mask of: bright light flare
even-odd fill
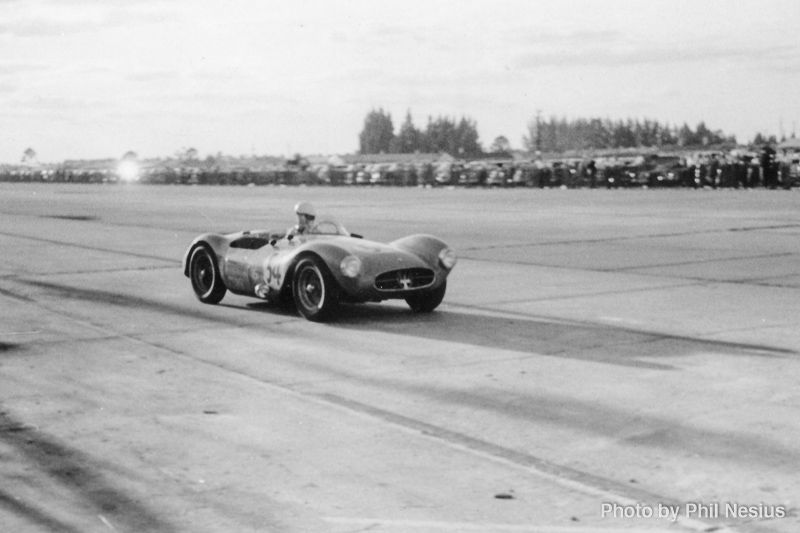
[[[120,163],[117,169],[117,173],[119,177],[122,181],[129,182],[138,181],[140,177],[140,171],[139,167],[135,161],[127,160]]]

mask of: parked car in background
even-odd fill
[[[504,163],[495,163],[490,165],[488,175],[486,181],[486,186],[491,187],[507,187],[511,179],[510,170]]]
[[[534,165],[522,163],[515,166],[512,173],[511,184],[516,187],[531,187],[535,186]]]
[[[640,157],[627,157],[625,158],[619,158],[615,159],[611,166],[606,169],[605,184],[607,188],[632,187],[642,186],[639,176],[639,168],[643,159]]]
[[[639,169],[636,181],[637,185],[652,187],[673,187],[681,185],[684,178],[684,173],[688,171],[684,159],[679,156],[657,155],[646,159]]]
[[[788,189],[800,186],[800,155],[796,154],[792,157],[788,158],[781,164],[780,177],[783,188]]]
[[[552,171],[551,186],[559,187],[572,188],[579,186],[578,181],[578,177],[577,162],[572,159],[563,159],[561,160],[556,160],[551,163],[552,167]]]
[[[434,170],[434,184],[438,186],[450,186],[458,184],[459,178],[464,171],[465,163],[456,161],[457,162],[444,162],[437,165]]]
[[[370,185],[399,185],[399,166],[395,163],[391,163],[389,164],[381,164],[373,165],[370,175]]]
[[[462,168],[457,180],[458,186],[469,187],[476,187],[484,185],[488,174],[485,163],[478,161],[465,164]]]

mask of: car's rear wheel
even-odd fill
[[[295,305],[299,313],[305,318],[311,321],[320,322],[330,319],[338,306],[338,286],[324,263],[315,257],[308,257],[301,260],[297,265],[294,272],[292,289]]]
[[[215,253],[204,245],[196,247],[192,254],[190,260],[190,277],[193,289],[198,299],[202,302],[208,304],[217,304],[222,300],[228,290],[222,280]]]
[[[431,312],[439,306],[443,299],[446,291],[446,281],[437,288],[431,291],[417,293],[404,299],[414,313],[427,313]]]

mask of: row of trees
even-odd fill
[[[710,129],[701,121],[694,130],[685,123],[680,127],[663,124],[651,119],[637,120],[630,119],[614,121],[600,118],[568,120],[552,117],[547,121],[537,119],[528,123],[528,134],[523,140],[526,149],[553,152],[560,152],[571,150],[634,148],[644,147],[677,146],[695,148],[725,144],[736,145],[736,136],[726,136],[722,131]]]
[[[529,151],[562,152],[573,150],[633,148],[648,148],[666,146],[677,146],[689,148],[698,148],[728,144],[736,145],[736,136],[727,136],[722,131],[710,129],[701,121],[694,130],[685,123],[680,128],[649,119],[610,120],[597,118],[569,120],[562,118],[552,117],[544,121],[538,117],[529,122],[527,134],[523,139],[524,148]],[[365,154],[390,153],[443,152],[462,157],[474,156],[485,153],[479,139],[476,121],[465,117],[457,120],[446,117],[429,118],[425,129],[419,129],[414,125],[410,110],[396,134],[391,115],[381,108],[368,112],[359,139],[360,153]],[[497,137],[489,148],[490,153],[508,151],[512,147],[505,136]],[[753,143],[761,144],[775,141],[774,137],[766,138],[759,135]]]
[[[420,130],[414,125],[410,111],[406,113],[406,118],[395,135],[391,114],[379,109],[369,112],[364,122],[364,127],[359,137],[360,153],[365,154],[390,153],[412,153],[416,152],[435,153],[442,152],[467,157],[479,155],[483,152],[479,139],[476,122],[467,117],[457,120],[447,117],[429,118],[426,129]]]

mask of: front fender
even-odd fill
[[[182,267],[185,276],[189,277],[189,260],[191,255],[198,246],[205,245],[211,248],[220,263],[222,263],[221,258],[225,256],[230,243],[232,239],[228,236],[212,233],[207,233],[201,235],[194,239],[185,252],[182,259]]]
[[[304,257],[312,255],[318,257],[326,265],[336,281],[340,286],[345,280],[339,267],[343,259],[351,253],[335,244],[324,242],[315,242],[307,244],[293,256],[286,270],[281,286],[284,290],[291,282],[296,264]]]
[[[390,245],[419,257],[427,263],[438,268],[439,266],[439,253],[448,246],[445,242],[438,238],[431,235],[423,234],[414,234],[391,242]]]

